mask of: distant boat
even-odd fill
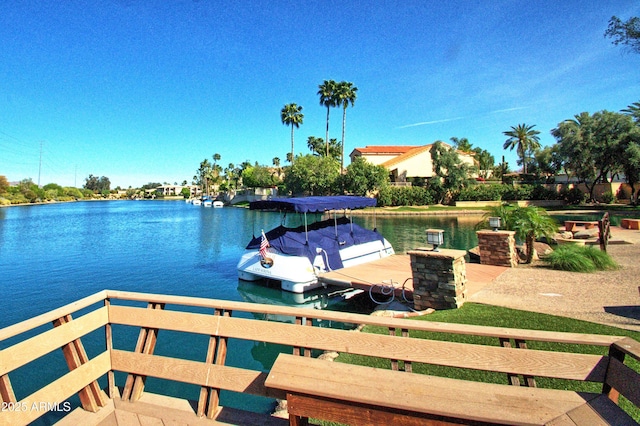
[[[213,207],[216,208],[220,208],[224,207],[224,203],[222,201],[218,200],[217,200],[213,202]]]
[[[212,207],[213,203],[213,201],[209,198],[205,198],[202,203],[203,206],[206,207]]]
[[[376,199],[352,196],[330,196],[324,197],[281,198],[251,202],[250,209],[277,210],[285,213],[294,212],[304,214],[304,225],[296,228],[280,226],[253,238],[249,243],[237,266],[238,276],[241,280],[252,281],[266,279],[280,281],[282,290],[300,293],[319,287],[318,274],[368,262],[395,254],[393,248],[386,239],[375,230],[367,230],[354,223],[351,218],[346,217],[329,219],[308,224],[306,213],[313,213],[371,207],[376,205]]]
[[[201,200],[196,198],[197,199],[193,199],[192,204],[195,205],[201,205],[202,203],[202,201]]]

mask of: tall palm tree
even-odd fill
[[[299,106],[295,103],[291,103],[284,106],[281,111],[281,120],[283,124],[291,126],[291,157],[293,163],[294,153],[294,127],[297,128],[303,123],[304,115],[302,112],[303,107]]]
[[[327,108],[326,131],[326,136],[325,140],[326,146],[326,156],[329,157],[329,118],[330,108],[337,106],[337,97],[336,99],[337,83],[333,80],[324,80],[323,84],[319,85],[319,89],[317,93],[320,97],[320,104]]]
[[[344,170],[344,156],[346,117],[346,112],[349,105],[353,107],[357,96],[357,90],[359,89],[350,82],[343,81],[337,84],[336,96],[337,100],[337,105],[343,107],[342,132],[342,140],[341,145],[342,149],[341,154],[341,171]]]
[[[532,129],[535,125],[530,126],[523,123],[516,126],[511,126],[511,130],[503,132],[503,134],[510,137],[504,142],[503,149],[509,148],[511,151],[515,147],[519,156],[521,157],[523,165],[523,171],[525,175],[527,172],[526,153],[540,148],[539,137],[537,136],[540,132]]]
[[[204,195],[209,195],[209,184],[208,179],[211,168],[211,163],[205,158],[200,164],[198,171],[199,178],[202,191]]]

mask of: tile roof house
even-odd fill
[[[429,144],[420,146],[367,146],[363,148],[356,148],[351,152],[350,157],[352,162],[357,157],[362,157],[374,165],[381,165],[389,170],[392,182],[407,182],[407,178],[429,178],[435,176],[431,152],[434,144]],[[474,167],[475,163],[473,155],[458,150],[458,154],[462,162]],[[451,149],[451,146],[441,141],[442,145]]]

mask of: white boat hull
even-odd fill
[[[302,293],[323,286],[318,280],[318,274],[329,271],[325,262],[326,255],[321,251],[315,258],[312,265],[307,256],[294,256],[283,254],[272,249],[267,256],[272,262],[261,262],[261,258],[258,250],[246,250],[237,266],[239,280],[254,281],[261,279],[268,279],[280,281],[282,289],[294,293]],[[392,246],[386,241],[377,240],[361,244],[353,245],[344,249],[340,250],[340,256],[344,267],[362,264],[394,254]]]

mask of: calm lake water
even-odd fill
[[[281,216],[277,213],[258,212],[240,208],[213,209],[190,205],[180,201],[111,201],[107,202],[83,202],[6,208],[0,209],[0,288],[4,289],[0,302],[0,329],[7,326],[61,306],[104,289],[109,289],[296,305],[290,294],[253,284],[238,282],[236,270],[237,261],[251,237],[280,224]],[[479,220],[479,216],[446,217],[355,217],[356,222],[371,229],[374,225],[391,242],[398,254],[425,244],[425,228],[440,228],[445,230],[445,247],[467,249],[478,244],[473,227]],[[228,364],[267,370],[281,348],[234,341],[233,357]],[[11,375],[18,399],[34,391],[39,379],[31,375],[34,370],[40,375],[44,369],[57,377],[64,373],[65,367],[61,354],[56,354],[57,367],[48,359],[41,361],[42,369],[35,362]],[[247,398],[223,394],[222,404],[265,412],[271,409],[272,401],[261,398]],[[178,339],[162,339],[161,335],[156,353],[174,354],[178,347],[188,346],[201,353],[206,353],[207,338],[192,340],[186,345]],[[161,388],[163,392],[197,399],[198,388],[149,380],[147,387],[150,391]],[[99,336],[85,343],[88,353],[98,353],[105,347]],[[135,334],[126,338],[124,344],[135,344]],[[54,417],[50,416],[39,423],[48,425]],[[288,218],[286,224],[295,225],[296,218]],[[0,342],[0,350],[8,344]],[[117,384],[125,383],[122,376]]]

